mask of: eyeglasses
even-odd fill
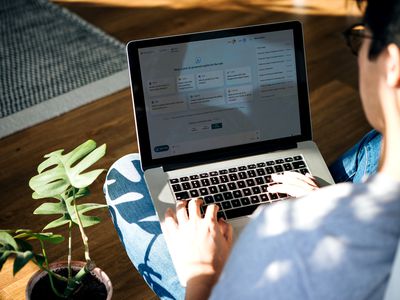
[[[361,23],[360,23],[353,25],[342,33],[345,39],[347,44],[351,50],[353,54],[357,56],[361,47],[364,38],[368,38],[372,39],[373,38],[371,35],[367,34],[367,30],[365,25]]]

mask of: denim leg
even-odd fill
[[[336,183],[345,182],[355,182],[353,183],[361,182],[363,178],[367,175],[375,174],[377,172],[380,155],[382,136],[376,130],[372,130],[365,135],[359,142],[340,157],[329,167],[331,173]]]
[[[162,299],[183,299],[185,292],[184,288],[180,284],[171,260],[152,202],[143,177],[143,173],[140,166],[140,156],[137,154],[130,154],[121,158],[113,164],[108,172],[104,186],[104,192],[112,219],[121,241],[129,257],[136,268],[143,277],[153,291]]]

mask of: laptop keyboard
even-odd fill
[[[207,205],[215,203],[219,206],[218,218],[222,217],[226,219],[231,219],[252,214],[259,205],[273,203],[288,198],[288,194],[272,193],[267,193],[267,187],[276,183],[271,180],[271,174],[277,174],[287,171],[295,171],[304,174],[309,173],[302,155],[289,157],[226,169],[222,169],[204,173],[194,174],[193,175],[170,179],[170,184],[175,196],[176,200],[187,200],[191,198],[202,198],[204,203],[201,209],[204,214]]]

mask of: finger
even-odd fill
[[[200,199],[193,199],[189,201],[188,207],[189,213],[189,217],[190,219],[194,217],[199,218],[201,218],[201,212],[200,207],[203,201]]]
[[[164,220],[161,224],[162,230],[164,233],[164,234],[169,235],[169,234],[177,229],[178,225],[175,214],[171,208],[168,208],[166,212],[165,211],[165,216]]]
[[[305,195],[316,189],[309,186],[301,186],[283,183],[282,184],[278,184],[274,185],[268,187],[267,190],[269,193],[278,193],[287,194],[293,197],[300,197]]]
[[[220,229],[222,234],[229,244],[232,244],[233,238],[233,229],[232,225],[228,223],[222,218],[221,217],[218,221],[219,226],[220,224]]]
[[[189,217],[188,218],[187,207],[187,201],[177,201],[176,204],[176,218],[178,221],[178,223],[183,223],[188,221]]]
[[[274,182],[291,184],[296,185],[302,185],[305,183],[309,185],[314,187],[318,187],[315,181],[310,177],[308,177],[300,173],[294,172],[285,172],[282,174],[273,174],[272,173],[271,178]]]
[[[213,204],[207,206],[205,214],[205,219],[210,221],[211,222],[217,222],[217,213],[219,209],[219,207],[217,205]]]

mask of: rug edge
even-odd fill
[[[97,100],[128,87],[129,87],[129,78],[128,69],[114,73],[114,74],[78,88],[66,93],[45,101],[13,114],[0,119],[0,139],[18,132],[22,130],[56,117],[74,109]]]

